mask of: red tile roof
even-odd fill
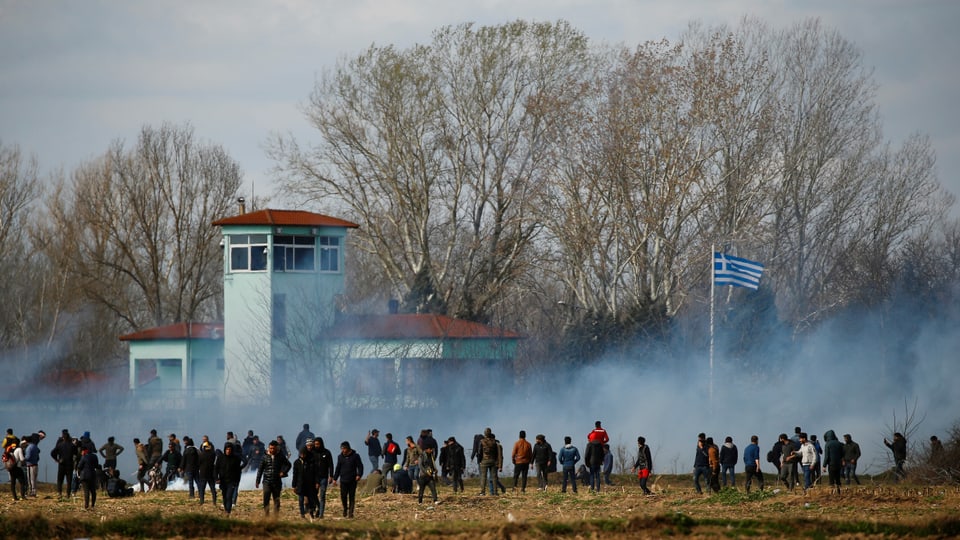
[[[219,340],[223,339],[224,323],[208,323],[184,322],[165,326],[150,328],[119,337],[120,341],[178,340],[183,339],[206,339]]]
[[[259,225],[282,226],[330,226],[335,227],[358,228],[357,224],[337,218],[311,212],[296,210],[282,210],[267,209],[224,218],[212,222],[214,226],[235,225]]]
[[[392,314],[388,315],[364,315],[347,317],[337,322],[325,334],[335,338],[348,339],[521,339],[521,335],[515,332],[475,322],[457,319],[442,315],[430,314]],[[171,325],[147,329],[119,337],[120,341],[135,341],[192,339],[223,339],[223,323],[179,323]]]
[[[442,339],[446,338],[461,339],[521,339],[521,335],[511,331],[475,322],[452,318],[444,315],[428,314],[390,314],[388,315],[365,315],[345,318],[335,323],[326,334],[331,337],[345,339]]]

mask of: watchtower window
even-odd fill
[[[274,272],[314,272],[316,268],[316,255],[315,238],[311,236],[278,235],[274,237]]]
[[[340,247],[341,237],[335,236],[321,236],[317,238],[319,249],[319,270],[322,272],[339,272],[340,252]]]
[[[255,234],[251,235],[230,235],[230,272],[265,271],[267,267],[267,259],[268,247],[266,234]]]

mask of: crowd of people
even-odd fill
[[[217,446],[204,434],[198,447],[190,436],[168,435],[166,444],[153,428],[144,442],[134,437],[139,492],[165,488],[170,482],[183,481],[190,497],[205,503],[207,490],[215,507],[219,488],[223,511],[230,516],[237,499],[243,472],[256,472],[255,489],[262,489],[264,513],[280,512],[280,497],[286,477],[297,495],[300,517],[311,520],[325,517],[327,488],[339,485],[343,518],[354,517],[357,489],[364,474],[364,462],[348,441],[341,441],[336,459],[322,440],[305,423],[291,450],[280,434],[265,444],[251,429],[242,440],[229,431],[222,446]],[[508,490],[501,480],[504,461],[508,456],[513,467],[513,491],[526,492],[530,470],[534,468],[538,491],[547,490],[550,472],[561,472],[560,492],[578,492],[578,484],[596,492],[611,483],[613,460],[607,432],[598,420],[587,436],[582,454],[569,435],[557,452],[543,434],[537,434],[532,445],[522,429],[509,455],[490,427],[474,436],[470,453],[480,472],[480,496],[495,496]],[[438,482],[463,494],[463,479],[468,462],[465,448],[452,435],[439,444],[430,428],[421,430],[418,437],[408,436],[400,443],[388,432],[382,442],[378,429],[371,429],[363,440],[370,469],[365,487],[368,492],[412,493],[416,483],[419,504],[428,490],[433,503],[438,504]],[[825,431],[823,444],[797,426],[792,437],[781,434],[766,455],[766,461],[776,468],[776,480],[788,489],[808,489],[820,481],[821,471],[826,472],[832,489],[839,492],[842,481],[860,483],[856,468],[861,455],[859,445],[846,433],[840,443],[833,430]],[[98,488],[106,491],[110,497],[133,496],[134,488],[121,479],[116,458],[126,450],[111,437],[98,448],[87,431],[75,439],[65,428],[49,454],[57,464],[56,492],[61,500],[83,491],[84,508],[95,507]],[[698,494],[704,491],[702,480],[714,493],[726,486],[736,486],[735,469],[742,458],[732,437],[726,436],[721,446],[703,432],[699,434],[693,464],[693,487]],[[36,496],[40,443],[46,436],[43,430],[17,438],[9,428],[3,442],[3,461],[9,476],[14,501]],[[744,487],[749,494],[754,482],[764,490],[760,441],[755,434],[743,451]],[[652,494],[647,482],[653,471],[652,453],[644,437],[639,435],[632,470],[644,495]],[[891,441],[883,440],[893,453],[896,479],[904,478],[907,443],[902,433],[895,433]]]

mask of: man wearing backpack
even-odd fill
[[[494,497],[497,493],[497,477],[498,446],[494,435],[489,427],[485,429],[483,440],[480,442],[481,450],[480,469],[481,491],[481,495],[485,495],[487,486],[489,486],[490,495]]]
[[[22,445],[11,444],[6,450],[3,455],[3,460],[5,468],[9,474],[11,490],[14,500],[26,499],[27,494],[26,479],[25,472],[21,464],[23,461],[23,452]],[[18,497],[17,486],[18,481],[20,484],[20,492]]]

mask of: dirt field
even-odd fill
[[[867,482],[834,495],[823,486],[804,491],[772,490],[772,477],[764,493],[726,490],[714,495],[695,495],[688,476],[655,477],[654,496],[643,496],[630,477],[616,477],[617,485],[595,494],[581,487],[579,494],[561,494],[556,481],[543,493],[530,486],[525,494],[510,492],[498,497],[480,497],[477,480],[467,481],[467,496],[454,495],[449,488],[440,486],[440,504],[417,504],[416,495],[379,494],[358,500],[354,520],[342,519],[338,488],[328,491],[326,518],[311,523],[300,518],[293,490],[284,490],[279,518],[264,518],[259,491],[241,491],[238,507],[229,519],[209,501],[202,508],[182,491],[136,494],[132,499],[110,499],[101,492],[95,509],[84,511],[81,498],[59,502],[54,486],[42,484],[38,498],[14,503],[7,484],[0,493],[0,535],[4,538],[121,538],[134,537],[197,538],[331,537],[346,538],[654,538],[677,535],[690,538],[739,537],[762,538],[816,537],[870,538],[911,536],[947,538],[960,536],[960,486],[917,486]]]

